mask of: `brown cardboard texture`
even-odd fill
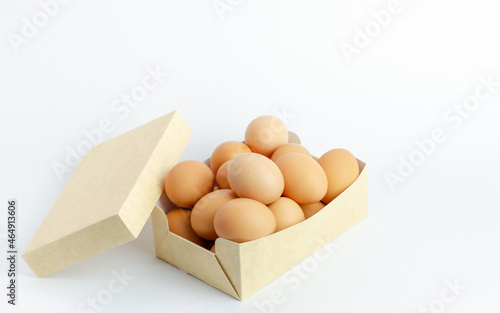
[[[156,256],[174,265],[184,271],[223,291],[236,299],[243,300],[257,291],[284,273],[367,216],[367,169],[365,163],[358,161],[360,168],[360,174],[356,181],[334,200],[315,215],[304,221],[291,227],[266,237],[240,244],[219,238],[215,242],[216,250],[215,254],[206,249],[168,231],[168,223],[164,211],[158,207],[153,210],[152,217]],[[160,203],[167,211],[170,205],[163,197]]]
[[[192,132],[188,124],[177,110],[88,150],[39,228],[23,254],[23,258],[38,276],[45,276],[83,260],[136,238],[146,222],[163,190],[164,179],[171,167],[177,163]]]

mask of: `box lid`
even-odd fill
[[[177,110],[148,123],[88,150],[39,228],[23,254],[23,258],[38,276],[45,276],[95,255],[132,240],[136,238],[144,226],[162,192],[166,174],[178,161],[193,131]]]

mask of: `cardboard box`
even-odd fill
[[[23,258],[36,274],[42,277],[136,238],[151,214],[152,219],[156,256],[168,262],[239,300],[245,299],[291,268],[365,217],[367,213],[367,170],[365,164],[359,160],[360,174],[357,180],[344,192],[314,216],[296,225],[269,236],[245,243],[236,243],[220,238],[216,240],[216,254],[170,232],[165,212],[171,205],[163,192],[163,183],[167,173],[178,161],[191,134],[191,129],[179,112],[175,111],[93,148],[87,152],[23,254]]]

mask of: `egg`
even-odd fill
[[[174,208],[166,213],[168,224],[169,231],[182,237],[194,243],[207,248],[209,247],[209,242],[198,236],[194,231],[191,226],[190,218],[191,216],[191,210],[182,208]]]
[[[322,155],[318,160],[318,162],[321,166],[326,174],[328,181],[328,189],[323,201],[324,203],[328,204],[345,190],[356,180],[359,175],[359,166],[357,160],[352,153],[344,149],[333,149]]]
[[[325,196],[327,189],[327,177],[321,166],[312,157],[299,153],[288,153],[279,158],[276,163],[283,175],[285,184],[283,195],[290,198],[300,204],[314,203],[319,201]]]
[[[226,141],[217,146],[213,152],[210,159],[210,167],[214,173],[217,173],[219,167],[227,161],[230,160],[239,154],[252,152],[248,146],[243,143],[236,141]]]
[[[225,239],[240,243],[257,239],[272,234],[276,228],[276,220],[273,214],[267,206],[255,200],[246,198],[239,198],[229,201],[222,205],[216,212],[214,220],[214,226],[218,236]]]
[[[283,122],[276,118],[271,116],[260,116],[253,120],[248,126],[245,133],[245,143],[253,152],[261,154],[268,157],[271,157],[275,150],[282,145],[288,143],[288,132]]]
[[[198,161],[188,160],[176,164],[168,173],[165,180],[165,191],[168,198],[177,206],[187,208],[192,208],[199,199],[208,193],[213,190],[214,182],[214,175],[211,169],[203,163]]]
[[[239,155],[232,160],[228,168],[227,176],[230,187],[238,197],[254,199],[265,204],[271,203],[277,200],[283,192],[285,184],[282,173],[276,164],[268,158],[262,155],[255,153],[247,153]]]
[[[267,206],[271,211],[275,217],[276,221],[276,228],[275,232],[277,232],[299,223],[305,220],[304,214],[300,206],[296,202],[289,198],[285,197],[280,197],[279,199],[272,203]]]
[[[216,252],[215,247],[215,243],[210,249],[211,252],[215,253]]]
[[[228,168],[232,160],[229,160],[220,166],[215,177],[217,186],[221,189],[230,189],[230,186],[228,181],[227,174]]]
[[[216,211],[225,203],[237,197],[231,189],[221,189],[220,190],[214,191],[206,195],[199,200],[192,209],[191,218],[191,225],[196,234],[201,237],[208,240],[214,240],[218,237],[214,228],[214,219]]]
[[[289,153],[301,153],[306,155],[311,156],[309,152],[306,148],[299,144],[295,143],[286,143],[288,144],[281,145],[273,154],[271,158],[272,161],[276,162],[277,159],[283,155]]]
[[[301,141],[299,137],[296,133],[289,131],[288,132],[288,143],[294,143],[301,144]]]
[[[315,214],[325,207],[325,205],[322,201],[314,203],[308,204],[300,204],[300,206],[303,212],[306,219],[307,219]]]

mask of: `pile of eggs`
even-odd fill
[[[333,200],[356,180],[359,174],[358,160],[348,151],[343,149],[334,149],[327,152],[318,159],[313,158],[307,149],[298,143],[289,143],[289,132],[280,120],[271,116],[262,116],[253,120],[246,129],[244,142],[234,141],[224,142],[214,149],[208,165],[199,161],[189,160],[178,163],[168,173],[165,180],[165,192],[170,201],[177,206],[166,213],[170,231],[214,252],[214,242],[218,237],[241,243],[264,237],[299,223],[312,216]]]

